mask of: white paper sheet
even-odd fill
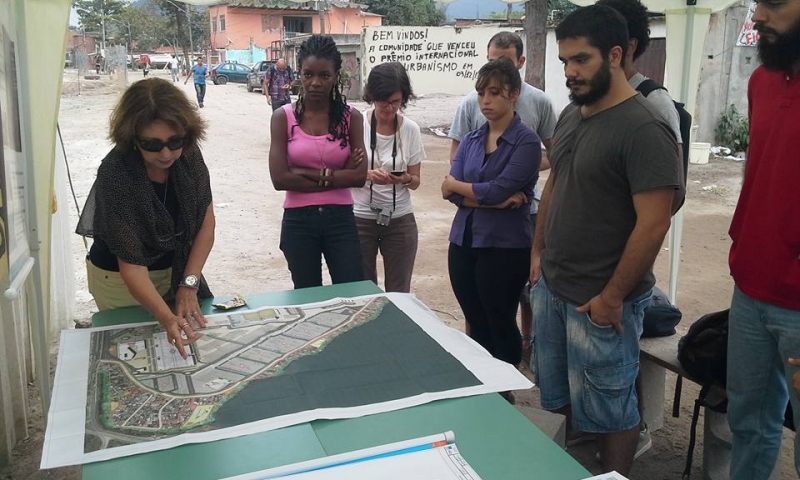
[[[209,431],[184,433],[180,435],[83,453],[87,410],[87,389],[91,332],[103,330],[119,330],[145,324],[63,331],[41,464],[41,468],[50,468],[87,463],[147,452],[166,449],[189,443],[201,443],[271,430],[321,419],[336,419],[351,418],[408,408],[437,400],[512,390],[530,389],[533,384],[513,366],[495,359],[484,349],[464,334],[447,326],[410,294],[391,293],[358,297],[349,300],[368,299],[384,296],[390,300],[479,380],[481,384],[447,391],[425,393],[406,398],[348,408],[320,408]],[[270,308],[315,309],[344,299],[334,299],[324,302],[286,307],[274,306]],[[207,316],[209,322],[219,321],[231,313]]]
[[[628,479],[615,471],[610,472],[595,476],[584,479],[585,480],[628,480]]]
[[[385,480],[481,480],[478,475],[461,455],[455,445],[453,431],[441,434],[355,451],[277,468],[260,471],[229,478],[224,480],[262,480],[275,479],[298,480],[371,480],[379,478]]]

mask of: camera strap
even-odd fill
[[[371,160],[370,170],[375,170],[375,164],[374,166],[377,143],[377,121],[374,107],[373,109],[370,122],[371,123],[370,136]],[[398,122],[397,115],[394,116],[394,133],[392,151],[392,171],[395,171],[396,166],[397,146],[397,138]],[[392,211],[396,211],[396,184],[392,184]],[[373,197],[373,183],[370,181],[370,205],[372,205]]]

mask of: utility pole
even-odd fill
[[[317,4],[319,16],[320,26],[320,34],[325,35],[325,19],[324,0],[317,0]]]
[[[105,16],[105,0],[101,0],[101,23],[102,39],[101,48],[104,56],[105,56],[106,42]]]
[[[190,47],[190,53],[193,57],[194,53],[194,50],[192,32],[191,6],[187,2],[183,2],[186,8],[185,10],[188,22],[189,35]]]

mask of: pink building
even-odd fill
[[[210,44],[213,49],[238,50],[264,49],[267,53],[267,58],[276,58],[282,55],[284,40],[303,35],[320,32],[320,18],[319,11],[313,8],[315,2],[298,3],[286,0],[228,0],[209,6],[210,28]],[[324,11],[325,34],[353,34],[360,35],[364,26],[382,26],[382,16],[364,11],[366,6],[352,2],[332,0],[327,2],[330,7]]]

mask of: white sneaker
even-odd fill
[[[635,461],[637,459],[652,447],[652,439],[650,434],[649,429],[646,424],[645,424],[643,429],[640,429],[639,436],[637,443],[636,449],[633,460]],[[599,450],[596,454],[596,460],[602,464],[602,459]]]
[[[649,429],[645,423],[644,428],[640,430],[635,454],[634,455],[634,460],[638,459],[638,458],[652,447],[653,442],[650,434]]]

